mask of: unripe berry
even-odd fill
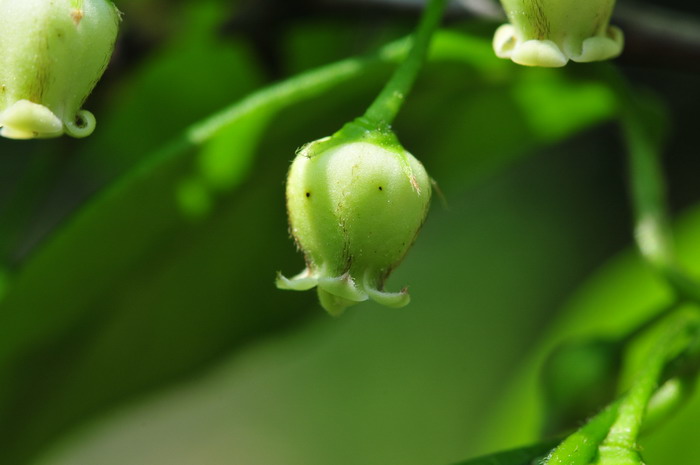
[[[89,112],[80,108],[103,73],[110,59],[118,29],[119,12],[110,0],[0,0],[0,135],[10,138],[23,139],[55,137],[66,133],[74,137],[85,137],[94,131],[95,117]]]
[[[615,0],[501,0],[510,23],[502,26],[495,33],[493,44],[497,56],[510,59],[516,63],[529,66],[560,67],[566,65],[569,59],[579,62],[588,62],[604,60],[618,56],[623,49],[623,35],[621,30],[609,24]]]
[[[421,163],[402,148],[393,138],[390,144],[370,139],[337,142],[333,139],[323,139],[305,146],[298,154],[289,171],[286,192],[290,231],[305,257],[307,268],[292,280],[279,275],[277,286],[284,289],[305,290],[317,286],[320,303],[331,314],[338,315],[347,307],[370,298],[386,306],[401,307],[409,303],[409,296],[405,289],[396,293],[384,292],[385,281],[394,268],[400,263],[414,241],[427,213],[431,194],[431,181]]]

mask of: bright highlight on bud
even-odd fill
[[[304,253],[307,267],[303,272],[291,279],[278,275],[277,286],[282,289],[305,290],[317,287],[321,305],[331,314],[338,315],[351,305],[370,299],[391,307],[402,307],[411,300],[406,290],[394,293],[384,291],[384,283],[392,271],[401,261],[414,241],[427,213],[431,194],[431,182],[422,164],[396,142],[392,134],[393,143],[387,144],[365,139],[337,142],[333,138],[320,140],[305,146],[298,154],[289,171],[286,192],[290,230],[298,246]]]
[[[49,138],[67,134],[74,137],[85,137],[92,133],[96,123],[93,114],[80,108],[103,73],[111,57],[118,30],[119,12],[110,0],[0,0],[0,136],[16,139]]]
[[[604,60],[616,57],[621,53],[624,41],[622,31],[609,24],[615,0],[500,0],[511,23],[501,26],[496,32],[492,43],[497,57],[511,59],[516,63],[527,66],[560,67],[566,65],[570,59],[577,62],[588,62]]]

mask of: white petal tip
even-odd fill
[[[590,37],[584,40],[581,47],[581,53],[577,55],[570,54],[572,60],[578,62],[589,62],[600,61],[614,58],[621,54],[624,46],[624,36],[621,30],[611,25],[606,36],[600,36]]]
[[[529,40],[515,45],[511,57],[512,61],[518,64],[526,66],[548,67],[552,68],[566,66],[568,59],[557,45],[557,44],[549,40]]]
[[[497,29],[494,35],[492,44],[495,53],[499,58],[510,59],[517,40],[515,34],[515,30],[511,24],[504,24]]]
[[[307,269],[298,275],[292,278],[288,278],[278,272],[275,284],[277,288],[284,290],[306,291],[315,287],[318,283],[318,279],[310,274]]]
[[[341,276],[332,278],[319,278],[318,282],[318,286],[327,292],[352,302],[361,302],[368,299],[367,293],[357,287],[353,279],[348,275],[346,274]]]
[[[63,124],[59,118],[50,110],[45,106],[26,100],[19,100],[5,110],[0,115],[0,134],[4,137],[16,139],[25,139],[57,137],[63,134]]]
[[[367,289],[367,292],[370,298],[376,302],[382,305],[393,308],[399,308],[404,307],[410,303],[410,296],[406,289],[396,293],[386,292],[373,289]]]

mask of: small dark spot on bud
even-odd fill
[[[310,192],[306,192],[306,196],[308,199],[311,195],[311,193]]]
[[[381,186],[380,185],[378,189],[380,190],[378,191],[383,191],[383,187]]]

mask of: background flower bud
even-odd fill
[[[617,393],[617,382],[621,371],[624,345],[615,340],[603,338],[592,338],[581,340],[569,341],[558,346],[550,353],[543,366],[541,379],[544,405],[544,435],[557,435],[574,428],[580,424],[581,419],[591,417],[614,399]]]
[[[299,152],[290,169],[286,192],[290,231],[305,256],[307,269],[295,278],[288,279],[280,275],[277,282],[278,288],[304,290],[317,286],[321,304],[332,314],[340,314],[346,307],[369,298],[388,306],[399,307],[409,303],[408,292],[389,293],[383,291],[385,281],[391,272],[401,261],[415,239],[428,211],[431,194],[431,181],[421,163],[397,144],[388,146],[370,141],[357,141],[334,144],[321,140],[307,146]]]
[[[20,139],[55,137],[65,133],[75,137],[85,137],[94,131],[95,119],[91,113],[80,108],[103,73],[110,59],[118,29],[119,12],[110,0],[0,0],[0,135],[11,138]]]
[[[510,23],[502,26],[496,31],[493,42],[495,52],[499,57],[511,59],[516,63],[529,66],[562,67],[570,60],[581,62],[599,61],[615,57],[621,53],[623,46],[623,35],[621,30],[613,26],[608,26],[615,0],[588,0],[584,1],[572,0],[501,0]]]

